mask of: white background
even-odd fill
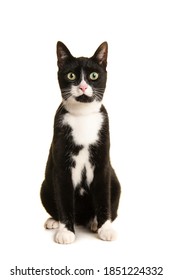
[[[172,217],[173,211],[172,202],[173,174],[172,170],[173,162],[173,108],[173,9],[171,1],[122,1],[92,1],[19,1],[0,1],[0,113],[1,143],[0,147],[1,171],[1,244],[1,275],[6,279],[13,279],[9,271],[16,265],[20,268],[32,267],[39,268],[62,268],[66,265],[72,268],[91,268],[100,269],[100,274],[82,279],[100,279],[105,266],[164,266],[164,277],[155,277],[154,278],[172,280],[171,264],[172,256]],[[98,239],[96,235],[77,227],[76,242],[70,245],[60,245],[53,242],[53,232],[44,231],[43,224],[48,216],[40,202],[39,193],[52,136],[53,118],[61,99],[56,76],[57,69],[55,47],[58,40],[63,41],[69,48],[74,56],[91,56],[102,42],[107,40],[109,45],[108,70],[108,81],[104,101],[110,117],[111,147],[111,160],[122,186],[122,192],[118,219],[113,223],[118,235],[116,242],[104,242]],[[38,279],[58,279],[57,277],[37,276]],[[146,276],[136,276],[137,279],[154,279]],[[31,279],[31,276],[26,277],[21,279]]]

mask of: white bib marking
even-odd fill
[[[87,146],[91,144],[95,144],[98,139],[98,133],[101,128],[101,127],[103,120],[103,115],[99,112],[95,113],[94,113],[87,115],[73,115],[69,113],[65,114],[63,123],[69,125],[72,129],[72,133],[73,139],[76,145],[80,145]]]
[[[84,169],[85,167],[86,171],[86,175],[87,181],[88,186],[89,186],[93,179],[94,165],[93,167],[89,161],[89,152],[87,147],[84,147],[79,153],[77,156],[73,156],[73,158],[75,162],[75,167],[72,168],[72,179],[74,188],[79,184],[80,184],[82,177],[82,172]]]
[[[70,113],[66,113],[64,117],[63,124],[65,124],[69,125],[72,129],[72,134],[73,140],[76,145],[81,145],[84,147],[79,151],[78,155],[72,155],[72,157],[75,162],[75,167],[72,167],[71,171],[72,173],[72,179],[74,188],[79,184],[81,183],[82,177],[82,173],[85,167],[86,173],[86,178],[88,186],[90,185],[93,179],[94,173],[94,166],[92,166],[89,160],[89,145],[94,144],[98,141],[99,137],[99,135],[98,134],[101,128],[103,121],[103,117],[102,113],[98,112],[93,112],[93,113],[81,115],[75,115]]]

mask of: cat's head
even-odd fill
[[[107,57],[108,47],[107,42],[103,42],[98,48],[92,57],[88,58],[82,57],[77,58],[73,56],[68,49],[60,40],[57,44],[57,60],[59,70],[58,73],[58,78],[63,100],[67,104],[87,103],[98,102],[100,103],[103,97],[106,85],[107,74],[106,70],[107,62]]]

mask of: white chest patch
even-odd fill
[[[64,117],[63,123],[69,125],[72,129],[72,133],[73,139],[76,145],[80,145],[87,146],[91,144],[95,144],[98,139],[98,134],[103,122],[103,115],[99,112],[95,113],[94,113],[87,115],[73,115],[69,113],[67,113]]]
[[[93,179],[94,173],[94,166],[90,163],[89,156],[89,145],[94,144],[98,141],[99,137],[99,132],[102,126],[103,120],[103,115],[99,112],[95,112],[95,113],[84,115],[75,115],[68,113],[64,116],[63,124],[65,124],[69,125],[72,129],[72,134],[73,140],[76,145],[81,145],[84,147],[79,151],[78,155],[72,155],[72,157],[75,162],[75,167],[72,167],[71,172],[72,176],[72,180],[74,188],[79,184],[81,183],[83,170],[85,169],[86,173],[86,177],[87,185],[89,186]]]
[[[89,161],[89,154],[88,147],[84,147],[79,153],[77,156],[73,156],[73,160],[75,161],[75,167],[73,167],[71,171],[72,173],[72,179],[74,188],[81,182],[82,178],[82,173],[85,167],[86,173],[86,178],[88,187],[89,186],[93,179],[94,165],[93,167]]]

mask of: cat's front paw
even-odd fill
[[[62,244],[69,244],[74,242],[75,238],[75,234],[73,232],[66,229],[61,229],[63,230],[60,230],[56,233],[55,238],[55,242]]]
[[[111,225],[110,221],[106,221],[102,226],[102,227],[98,229],[98,232],[99,238],[105,241],[112,241],[116,239],[116,234],[115,230],[111,227]]]
[[[100,238],[101,239],[105,241],[112,241],[116,239],[116,232],[112,229],[101,229],[103,230],[100,230],[99,229],[98,234]]]

